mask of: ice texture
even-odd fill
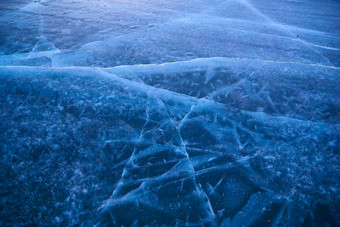
[[[133,0],[129,1],[89,0],[14,0],[0,1],[0,225],[87,226],[338,226],[340,222],[340,167],[339,163],[340,115],[340,3],[336,1],[240,0],[210,0],[169,1]]]

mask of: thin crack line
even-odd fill
[[[179,125],[177,127],[175,124],[167,111],[163,102],[164,101],[160,101],[163,103],[165,111],[168,116],[170,120],[170,124],[173,124],[174,128],[175,127],[181,142],[181,147],[183,150],[184,154],[186,157],[186,158],[190,164],[190,169],[191,167],[194,176],[196,176],[197,175],[192,163],[190,159],[190,157],[186,149],[186,145],[182,137],[180,130],[183,123],[192,112],[194,108],[198,105],[199,100],[191,106],[190,110],[182,119]],[[205,196],[206,200],[204,198],[202,202],[204,203],[205,202],[207,206],[209,214],[210,214],[210,218],[215,218],[216,216],[212,207],[212,205],[206,193],[199,183],[195,178],[194,180],[196,185],[204,196]]]
[[[197,58],[183,61],[163,62],[165,63],[156,64],[158,63],[152,64],[145,64],[125,65],[121,65],[109,67],[86,66],[56,66],[52,67],[44,66],[36,66],[14,65],[8,65],[0,66],[0,70],[2,68],[21,68],[26,69],[24,68],[33,69],[100,69],[105,70],[125,68],[152,66],[156,67],[157,66],[163,66],[175,64],[186,63],[193,63],[197,61],[214,60],[228,60],[251,61],[259,61],[272,63],[279,64],[291,64],[307,66],[327,68],[333,69],[340,70],[340,67],[330,65],[326,65],[313,63],[309,63],[290,61],[286,61],[266,59],[251,58],[233,57],[211,57],[207,58]],[[0,56],[0,58],[2,57],[4,56]]]
[[[258,15],[266,20],[270,24],[277,28],[278,29],[292,36],[293,37],[295,37],[295,34],[290,30],[286,28],[285,28],[279,23],[273,20],[269,17],[264,14],[253,5],[246,0],[240,0],[238,1],[247,7],[247,8],[251,10]],[[306,46],[318,55],[329,63],[331,64],[330,60],[323,55],[323,54],[311,47],[310,43],[309,42],[299,38],[296,38],[296,40],[300,42]]]

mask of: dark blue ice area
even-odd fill
[[[250,226],[298,226],[311,227],[340,225],[340,143],[340,3],[336,1],[240,0],[184,1],[124,0],[58,0],[0,0],[0,226],[223,226],[227,227]]]

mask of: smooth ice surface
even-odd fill
[[[187,1],[145,0],[116,1],[104,0],[34,0],[0,0],[0,226],[22,225],[85,226],[203,226],[337,226],[340,222],[339,192],[340,72],[340,5],[339,1],[229,0],[191,0]]]

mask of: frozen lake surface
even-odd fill
[[[0,0],[0,226],[29,225],[56,226],[229,226],[340,226],[340,221],[340,85],[340,1],[268,0],[190,0],[186,1],[154,0]]]

